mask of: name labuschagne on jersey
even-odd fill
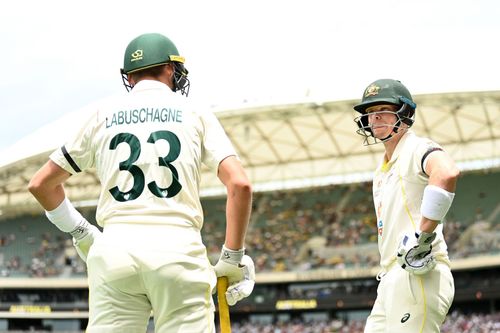
[[[153,122],[175,122],[182,123],[182,110],[173,109],[169,108],[142,108],[140,109],[135,109],[131,110],[119,111],[114,112],[111,118],[107,117],[106,120],[106,128],[119,125],[127,124],[131,124]]]

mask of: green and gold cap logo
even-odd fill
[[[366,97],[378,95],[380,88],[380,87],[374,84],[372,84],[366,88],[364,96],[366,99]]]
[[[141,49],[139,49],[137,50],[131,54],[131,62],[132,62],[144,59],[143,58],[143,50]]]

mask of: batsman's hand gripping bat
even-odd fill
[[[229,312],[229,305],[228,305],[225,293],[226,293],[228,286],[228,279],[225,275],[217,278],[217,296],[219,311],[219,318],[221,330],[221,333],[231,333],[230,317]]]

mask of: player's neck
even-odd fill
[[[390,161],[397,146],[402,136],[403,135],[397,134],[396,134],[389,140],[384,142],[385,150],[385,159],[386,161]]]
[[[406,134],[409,128],[405,125],[403,125],[398,128],[397,132],[393,132],[391,139],[388,140],[383,142],[385,147],[385,157],[387,161],[390,161],[397,146],[402,137]]]

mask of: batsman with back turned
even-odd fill
[[[385,153],[374,175],[373,184],[373,199],[376,212],[381,271],[378,275],[379,283],[376,300],[365,326],[365,333],[400,333],[404,332],[425,333],[439,332],[454,298],[454,281],[451,272],[446,243],[443,237],[443,225],[445,217],[452,203],[459,171],[450,157],[441,146],[430,139],[419,137],[410,129],[415,120],[416,104],[407,88],[399,80],[381,79],[370,84],[364,91],[361,102],[353,107],[361,115],[354,120],[358,126],[358,133],[365,138],[365,145],[382,143],[385,148]]]
[[[208,110],[200,110],[177,92],[187,96],[189,89],[188,72],[184,66],[184,61],[173,42],[162,34],[150,33],[138,36],[127,45],[121,74],[128,93],[101,100],[87,107],[88,120],[77,133],[51,155],[49,160],[32,178],[29,189],[46,211],[47,218],[61,230],[71,234],[78,253],[87,262],[89,289],[89,320],[87,333],[115,332],[124,333],[145,332],[152,312],[157,333],[183,332],[215,332],[213,293],[217,277],[226,276],[230,282],[225,297],[230,306],[252,293],[255,277],[253,260],[245,254],[244,241],[251,211],[252,190],[251,185],[230,141],[215,115]],[[204,222],[199,192],[202,163],[211,168],[227,189],[226,234],[219,261],[213,267],[209,262],[200,231]],[[102,185],[95,218],[103,231],[86,221],[67,198],[63,186],[70,176],[93,167]]]

